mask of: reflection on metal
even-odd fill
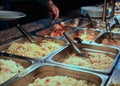
[[[104,4],[102,16],[102,22],[106,22],[106,16],[107,12],[106,14],[107,10],[107,0],[104,0]]]
[[[111,11],[112,9],[111,16],[112,17],[114,17],[115,5],[115,1],[117,0],[112,0],[112,4]]]
[[[107,0],[104,0],[104,4],[102,17],[102,22],[106,22],[107,10]],[[111,15],[109,16],[114,17],[115,4],[115,1],[117,0],[111,0],[112,5],[111,6]]]

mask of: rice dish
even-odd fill
[[[25,70],[23,67],[24,66],[22,66],[18,63],[17,63],[12,60],[6,60],[0,59],[0,84],[4,82],[12,77],[17,74]]]
[[[19,55],[32,58],[37,58],[42,57],[49,54],[50,53],[55,50],[59,48],[61,45],[57,43],[50,41],[44,40],[43,39],[41,43],[40,41],[40,44],[31,43],[27,42],[23,43],[17,43],[15,42],[10,45],[7,51],[7,53]]]
[[[69,56],[68,58],[63,61],[63,63],[70,64],[71,65],[82,66],[94,69],[100,70],[104,70],[109,68],[112,64],[114,60],[114,59],[105,54],[101,53],[97,53],[91,52],[87,54],[90,54],[90,58],[88,58],[80,57],[74,54]]]
[[[47,77],[34,79],[36,80],[34,82],[29,84],[28,86],[96,86],[96,85],[86,80],[78,80],[74,78],[66,76],[47,76]]]

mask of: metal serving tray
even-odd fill
[[[92,20],[93,26],[88,25],[90,24],[90,22],[88,18],[83,16],[84,17],[72,19],[65,22],[65,24],[71,27],[81,27],[85,28],[99,30],[103,30],[101,31],[105,30],[105,23],[100,21],[102,20],[98,18],[92,18]]]
[[[73,30],[75,28],[66,26],[64,27],[60,27],[63,29],[59,30],[54,30],[53,26],[51,27],[50,27],[46,29],[36,32],[36,33],[37,36],[50,37],[59,39],[64,36],[61,34],[64,32],[69,32]],[[56,25],[57,25],[57,24],[56,23]],[[58,25],[59,25],[59,24],[58,23]]]
[[[70,35],[73,39],[78,38],[82,39],[82,41],[90,41],[90,42],[95,40],[100,34],[101,33],[103,32],[98,30],[92,29],[83,28],[79,28],[77,29],[76,29],[70,33]]]
[[[112,33],[113,39],[111,39],[109,38],[109,33],[108,32],[105,32],[99,36],[98,38],[96,38],[95,42],[99,44],[103,44],[108,46],[112,46],[112,47],[119,47],[120,46],[120,34],[119,33]],[[113,39],[115,39],[113,40]],[[115,40],[115,41],[114,41]]]
[[[82,22],[82,18],[73,18],[75,19],[71,19],[64,22],[66,26],[71,27],[79,27],[80,26]]]
[[[83,80],[87,80],[96,84],[96,86],[104,86],[104,85],[106,82],[108,78],[108,76],[100,74],[98,74],[86,71],[80,70],[73,68],[71,68],[63,66],[52,64],[43,63],[42,65],[37,64],[40,66],[38,68],[29,74],[28,74],[24,77],[20,79],[15,82],[11,83],[10,86],[19,86],[17,85],[22,86],[28,86],[28,84],[33,82],[36,78],[42,78],[48,76],[57,76],[55,75],[64,76],[69,76],[74,78],[78,80],[83,79]]]
[[[36,40],[34,41],[41,42],[42,40],[46,40],[55,42],[61,45],[61,47],[59,48],[47,55],[42,57],[36,57],[36,60],[43,60],[52,54],[53,54],[58,51],[62,49],[66,46],[66,42],[62,40],[52,38],[44,37],[40,37],[34,36],[32,37]],[[2,51],[6,52],[6,51],[10,45],[11,43],[15,42],[19,43],[30,42],[29,40],[28,42],[28,39],[24,37],[25,38],[20,38],[16,40],[10,42],[2,45],[0,47],[0,51]],[[28,58],[30,58],[29,56]],[[42,52],[42,51],[41,50],[41,52]],[[33,59],[34,59],[34,58],[33,57]]]
[[[11,60],[17,63],[21,64],[21,67],[22,65],[25,69],[26,70],[21,72],[12,77],[4,82],[0,84],[0,86],[1,86],[5,83],[11,82],[15,77],[17,79],[19,74],[23,73],[26,72],[25,73],[29,71],[29,69],[31,69],[36,62],[30,59],[23,59],[22,57],[14,55],[10,55],[2,53],[0,53],[0,59],[7,60]],[[11,66],[11,68],[12,68],[12,67]]]
[[[74,49],[70,46],[69,46],[63,50],[59,52],[55,55],[52,56],[45,60],[48,62],[56,64],[68,66],[73,67],[80,69],[92,71],[99,73],[101,73],[109,75],[113,72],[112,71],[114,68],[118,60],[119,56],[119,50],[117,50],[117,49],[104,46],[100,45],[89,44],[85,44],[81,43],[83,44],[78,44],[78,47],[82,49],[86,52],[100,52],[109,56],[114,59],[113,63],[112,64],[109,68],[104,70],[96,69],[91,68],[82,66],[77,66],[63,63],[63,61],[67,59],[69,55],[73,54],[74,53],[75,53]]]

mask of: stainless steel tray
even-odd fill
[[[103,31],[92,29],[83,28],[79,28],[77,29],[76,29],[70,33],[70,35],[73,39],[78,38],[82,39],[82,41],[90,41],[90,42],[95,40],[102,32]]]
[[[35,58],[38,60],[42,60],[46,58],[52,54],[53,54],[58,51],[62,49],[66,46],[66,42],[65,41],[52,38],[45,37],[41,37],[33,36],[36,41],[41,42],[43,40],[45,40],[52,41],[61,45],[61,47],[59,48],[47,55],[39,58],[40,57]],[[11,42],[4,44],[0,46],[0,51],[2,51],[6,52],[6,51],[10,45],[10,44],[14,42],[21,43],[29,42],[27,38],[19,38],[19,39],[11,41]],[[26,57],[27,57],[27,56],[23,56]],[[42,51],[41,50],[41,52],[42,52]],[[29,58],[30,57],[28,57],[28,58]]]
[[[82,23],[82,18],[73,18],[75,19],[71,19],[64,22],[66,26],[71,27],[75,28],[73,27],[79,27]]]
[[[21,65],[21,67],[22,65],[24,69],[25,67],[25,71],[23,71],[19,73],[18,73],[10,78],[4,82],[0,84],[0,86],[2,86],[2,84],[9,82],[11,82],[15,77],[17,79],[19,74],[26,72],[30,71],[28,70],[31,69],[36,62],[32,61],[34,60],[28,59],[22,59],[22,56],[21,58],[14,55],[15,56],[6,54],[3,53],[0,53],[0,59],[7,60],[11,60]],[[12,69],[12,66],[11,67]],[[1,75],[1,77],[2,77],[2,76]]]
[[[88,18],[84,16],[80,18],[78,18],[72,19],[65,22],[65,24],[71,27],[75,27],[80,28],[78,27],[85,28],[98,30],[102,30],[101,31],[105,30],[105,23],[100,21],[102,20],[98,18],[92,18],[93,26],[92,27],[89,25],[90,23]]]
[[[71,68],[63,66],[52,64],[43,63],[42,65],[37,64],[40,66],[38,68],[24,77],[18,80],[17,81],[10,84],[12,86],[19,86],[17,85],[22,86],[28,86],[28,84],[33,82],[36,78],[42,78],[48,76],[57,76],[55,75],[64,76],[69,76],[74,78],[78,80],[85,79],[83,80],[87,80],[96,84],[96,86],[104,86],[104,85],[106,82],[108,78],[108,76],[100,74],[98,74],[94,73],[81,70],[75,69],[76,68]]]
[[[39,36],[48,37],[60,39],[62,37],[63,37],[62,33],[65,32],[69,32],[73,30],[74,28],[73,27],[69,27],[65,25],[66,26],[62,26],[59,24],[55,24],[55,25],[43,30],[36,32],[36,35]],[[57,27],[57,25],[58,25],[58,26]]]
[[[62,65],[73,67],[80,69],[87,70],[99,73],[101,73],[109,75],[113,72],[112,71],[114,68],[118,60],[119,56],[119,50],[115,48],[112,48],[100,45],[89,44],[85,44],[81,43],[83,44],[78,44],[79,48],[81,48],[86,52],[94,52],[94,53],[96,52],[100,52],[109,56],[109,57],[114,59],[114,60],[111,66],[108,68],[100,70],[101,69],[95,69],[87,67],[81,66],[72,65],[63,63],[64,61],[64,60],[68,59],[69,55],[74,54],[72,53],[76,53],[75,52],[71,46],[69,46],[63,50],[57,53],[57,54],[50,57],[46,59],[46,61],[52,63]],[[91,57],[92,59],[92,56]],[[88,59],[89,61],[89,58]]]
[[[119,33],[114,33],[112,34],[114,38],[112,39],[109,38],[109,33],[108,32],[105,32],[99,36],[98,38],[96,38],[96,39],[94,42],[98,43],[98,44],[103,44],[107,46],[117,47],[116,48],[120,47],[120,34]],[[115,37],[117,37],[115,38]],[[113,39],[115,39],[113,40]],[[115,41],[114,41],[115,40]]]

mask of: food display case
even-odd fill
[[[72,86],[74,86],[74,82],[79,83],[80,83],[80,85],[84,84],[88,86],[110,86],[112,82],[111,82],[113,78],[115,78],[116,77],[112,75],[115,73],[116,66],[118,63],[119,58],[120,50],[117,46],[119,46],[119,42],[116,47],[112,47],[115,45],[111,45],[107,46],[106,44],[102,44],[103,39],[108,38],[111,34],[103,30],[95,28],[84,27],[80,25],[81,23],[79,20],[79,26],[73,27],[73,26],[68,25],[72,23],[69,22],[65,23],[62,24],[66,24],[64,31],[68,31],[72,39],[78,38],[83,39],[81,40],[86,42],[84,42],[79,43],[75,42],[81,51],[89,56],[90,57],[86,58],[83,56],[79,56],[69,44],[65,41],[63,36],[62,35],[63,32],[61,32],[61,35],[55,36],[54,37],[47,35],[50,34],[53,29],[53,28],[46,29],[39,32],[34,31],[35,35],[32,35],[35,41],[36,42],[32,43],[25,37],[20,37],[16,40],[12,40],[0,46],[0,50],[2,57],[2,59],[6,59],[7,56],[8,58],[7,59],[11,59],[11,58],[17,62],[18,62],[24,66],[26,71],[17,74],[1,84],[0,85],[5,86],[17,86],[19,83],[19,86],[30,86],[39,82],[39,84],[44,84],[49,83],[49,84],[53,83],[54,80],[55,84],[59,85],[67,83],[67,86],[71,81]],[[115,42],[120,39],[119,38],[119,33],[112,33],[113,36],[118,38],[116,39],[110,44],[114,44],[113,42]],[[25,48],[30,44],[33,44],[42,46],[42,48],[39,47],[40,51],[39,53],[38,50],[39,51],[36,46],[29,45],[29,49]],[[42,56],[37,56],[36,53],[35,53],[31,51],[37,51],[40,55]],[[26,43],[24,48],[22,44],[23,44]],[[22,53],[18,51],[20,50],[21,51],[22,49]],[[66,82],[61,82],[62,80]],[[25,49],[27,51],[23,51]],[[30,55],[32,54],[33,56]],[[69,82],[67,81],[70,80]]]
[[[13,29],[5,33],[11,33],[12,35],[11,37],[8,35],[9,40],[4,40],[3,43],[0,43],[0,72],[5,71],[2,73],[0,73],[0,81],[4,81],[2,82],[1,82],[0,86],[33,86],[33,85],[37,86],[36,83],[38,83],[42,86],[46,85],[47,86],[62,86],[80,86],[84,85],[91,86],[110,86],[117,85],[119,86],[119,80],[120,82],[119,75],[120,71],[119,68],[120,60],[119,62],[120,56],[120,43],[119,39],[120,39],[119,25],[115,25],[115,27],[110,27],[108,32],[106,27],[107,23],[108,22],[102,22],[101,20],[101,16],[94,14],[97,16],[99,16],[99,18],[92,16],[91,18],[85,15],[79,15],[79,17],[75,18],[70,18],[64,22],[62,18],[57,20],[61,22],[59,23],[56,22],[52,25],[47,26],[50,20],[40,21],[30,24],[30,27],[28,23],[29,27],[25,27],[32,35],[34,42],[31,42],[25,37],[17,35],[17,37],[13,34],[17,32],[18,28]],[[18,70],[17,73],[10,77],[6,80],[5,81],[1,79],[2,74],[3,75],[7,75],[8,70],[13,70],[14,66],[18,66],[19,63],[20,65],[22,65],[25,70],[24,71]],[[74,48],[65,40],[63,34],[64,32],[68,32],[75,44],[80,49],[81,55],[75,52]],[[1,60],[11,60],[17,63],[18,63],[18,64],[13,66],[8,68],[4,66]],[[113,24],[113,19],[106,16],[111,26],[112,22]],[[6,65],[10,66],[13,64],[9,63]],[[6,34],[2,34],[1,39],[3,35],[4,36]],[[80,42],[77,42],[79,38]],[[85,55],[89,56],[87,57],[83,56]]]
[[[38,81],[40,86],[41,85],[51,85],[49,86],[56,85],[54,86],[59,85],[66,85],[64,86],[69,85],[73,85],[71,86],[79,85],[94,86],[103,86],[105,85],[108,78],[108,76],[100,74],[98,74],[86,71],[75,69],[77,68],[72,68],[59,65],[53,64],[44,63],[41,65],[38,64],[38,68],[25,76],[14,82],[9,85],[13,86],[17,86],[19,83],[19,86],[28,86],[39,84],[37,83]]]
[[[86,57],[77,55],[73,48],[70,46],[67,47],[63,50],[57,53],[53,56],[52,56],[45,60],[48,62],[56,64],[68,66],[73,67],[80,69],[92,71],[99,73],[110,75],[112,72],[118,60],[119,56],[119,50],[115,48],[113,48],[107,47],[103,45],[104,46],[99,45],[89,44],[83,44],[85,43],[79,44],[78,42],[78,46],[80,50],[81,48],[81,52],[82,52],[89,55],[89,58],[84,58]]]
[[[9,42],[0,46],[0,50],[1,52],[5,52],[11,54],[23,56],[27,58],[37,59],[38,60],[42,60],[46,58],[57,51],[61,50],[62,49],[66,46],[66,42],[62,40],[55,39],[46,37],[41,37],[33,36],[33,37],[35,41],[35,43],[31,43],[28,39],[24,37],[25,38],[20,38],[16,40]]]

